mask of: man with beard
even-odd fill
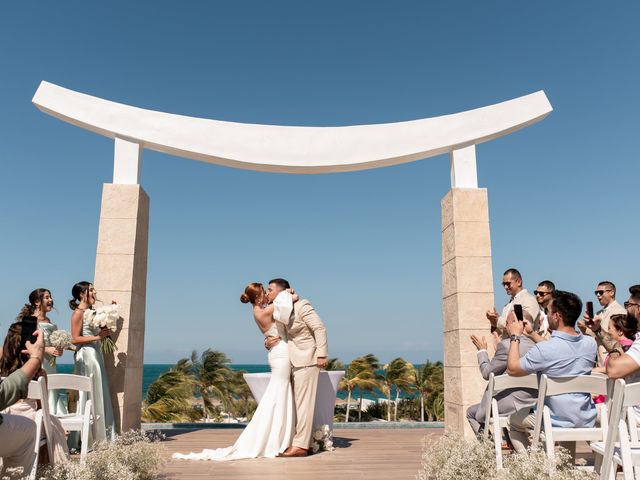
[[[603,339],[602,344],[610,353],[606,369],[607,376],[614,379],[624,378],[627,383],[635,383],[640,381],[640,336],[637,335],[635,340],[629,349],[625,353],[617,342],[612,342],[608,334],[607,335],[597,323],[592,329],[594,333]],[[640,284],[629,288],[630,296],[628,301],[624,302],[628,320],[635,321],[637,326],[640,321]],[[640,414],[640,406],[635,406],[636,412]]]

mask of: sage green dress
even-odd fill
[[[48,400],[50,413],[53,415],[58,416],[66,415],[68,413],[66,397],[61,390],[50,390]],[[47,346],[51,346],[49,340],[51,334],[59,328],[55,324],[48,322],[39,322],[38,325],[39,329],[43,332],[45,345]],[[55,374],[57,370],[56,361],[56,357],[45,353],[42,365],[47,374]]]
[[[75,361],[74,374],[88,376],[93,374],[94,392],[94,407],[97,418],[95,425],[95,436],[92,440],[90,446],[95,442],[109,440],[115,437],[115,428],[112,403],[107,375],[100,341],[77,345],[77,350],[74,357]],[[100,329],[89,325],[88,321],[96,311],[87,309],[84,313],[83,321],[82,336],[98,336]],[[83,411],[87,399],[85,394],[81,393],[78,400],[78,411]],[[74,439],[75,448],[80,443]]]

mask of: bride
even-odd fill
[[[286,331],[282,323],[274,321],[274,304],[267,305],[267,296],[262,283],[250,283],[240,297],[241,303],[252,303],[255,322],[265,336],[279,336],[282,340],[268,352],[268,357],[271,373],[269,384],[251,420],[233,446],[216,449],[205,449],[199,453],[182,454],[176,453],[173,458],[180,459],[225,461],[261,457],[274,458],[287,449],[291,444],[295,431],[295,408],[290,380],[290,368]],[[293,302],[299,299],[297,295],[284,291],[278,295],[277,301],[279,306],[275,314],[286,318],[293,308]]]

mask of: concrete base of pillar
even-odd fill
[[[489,326],[485,316],[485,311],[493,306],[493,287],[487,191],[483,189],[460,189],[454,188],[441,200],[442,224],[442,263],[445,400],[445,431],[462,434],[471,439],[473,434],[466,420],[466,408],[480,401],[486,384],[479,372],[475,347],[470,340],[470,335],[480,335],[490,339]]]
[[[114,300],[120,305],[121,321],[113,336],[118,349],[114,355],[104,355],[110,386],[116,424],[120,431],[140,428],[140,413],[142,398],[142,375],[144,356],[145,313],[149,211],[149,198],[140,185],[104,184],[103,191],[94,282],[99,299],[106,304]]]

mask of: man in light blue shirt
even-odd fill
[[[506,327],[511,341],[508,355],[507,374],[515,376],[524,376],[532,373],[545,374],[551,377],[567,377],[591,374],[596,357],[597,345],[593,338],[584,335],[574,328],[582,312],[582,303],[578,296],[573,293],[555,290],[552,295],[552,299],[548,309],[548,320],[552,334],[549,340],[538,343],[521,358],[519,353],[520,337],[524,331],[524,323],[511,318]],[[545,398],[545,405],[549,407],[553,425],[560,427],[593,427],[596,419],[596,410],[589,393],[573,393],[553,396]],[[529,436],[534,427],[534,414],[525,410],[515,413],[509,420],[511,441],[517,452],[524,452],[530,443]]]

